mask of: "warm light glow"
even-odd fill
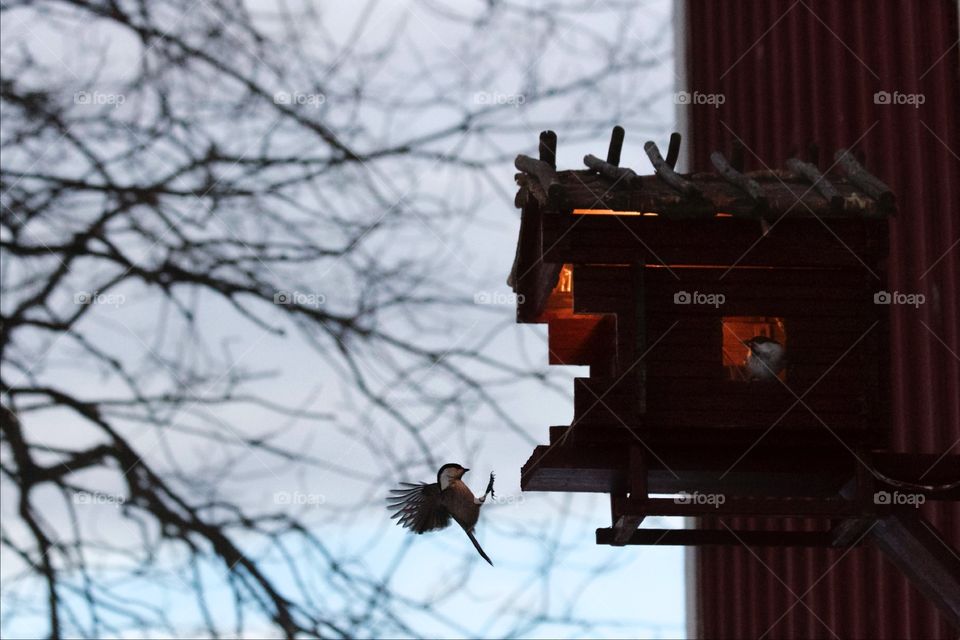
[[[572,288],[573,266],[570,264],[564,264],[559,275],[558,282],[555,289],[556,292],[565,293],[572,293]]]
[[[778,317],[750,316],[734,316],[722,318],[723,340],[723,364],[727,372],[729,380],[739,381],[747,379],[743,366],[749,354],[749,349],[743,344],[754,337],[762,335],[776,340],[787,348],[787,338],[783,319]],[[780,375],[782,380],[786,374],[784,370]]]
[[[656,263],[645,264],[645,268],[658,268],[681,269],[726,269],[733,268],[729,265],[713,264],[673,264],[667,265]],[[746,266],[737,265],[735,268],[739,271],[744,270],[772,270],[777,269],[781,270],[785,267],[761,266],[748,265]]]
[[[658,217],[661,213],[655,212],[623,211],[608,209],[573,209],[573,215],[584,215],[629,216]],[[734,217],[732,213],[718,212],[714,217],[723,218],[727,218]]]
[[[643,213],[635,211],[617,211],[609,209],[573,209],[573,215],[607,215],[630,216],[657,216],[657,213]]]

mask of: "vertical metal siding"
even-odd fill
[[[960,446],[960,249],[960,132],[955,115],[960,112],[960,56],[957,3],[953,0],[896,1],[892,0],[729,0],[711,2],[692,0],[685,4],[688,91],[725,94],[723,106],[691,106],[688,117],[693,169],[705,170],[712,149],[729,149],[734,131],[760,159],[746,152],[747,168],[781,167],[790,153],[815,140],[823,151],[821,167],[830,166],[833,150],[856,143],[871,171],[891,185],[898,197],[900,214],[892,226],[889,289],[926,294],[927,302],[921,309],[891,308],[893,447],[897,451],[941,454]],[[957,634],[877,550],[703,548],[697,556],[699,633],[706,638],[953,638]],[[960,510],[953,506],[927,504],[922,511],[952,544],[960,547]],[[922,107],[874,105],[873,94],[880,90],[924,94]],[[801,528],[809,525],[767,520],[766,527]],[[743,518],[740,527],[757,523]]]

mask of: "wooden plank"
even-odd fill
[[[685,339],[705,335],[708,331],[722,328],[718,317],[678,317],[675,313],[648,313],[648,338],[652,341],[654,337],[667,333],[665,340],[679,339],[681,336]],[[852,336],[847,345],[853,344],[869,327],[861,318],[852,318],[836,317],[826,323],[819,319],[807,317],[787,318],[788,332],[793,329],[797,336],[804,335],[813,336],[827,340],[836,335],[836,340],[843,340],[848,336]]]
[[[617,546],[625,544],[635,530],[639,527],[645,516],[644,505],[649,501],[648,494],[647,469],[645,461],[645,456],[639,445],[634,444],[630,449],[628,476],[629,498],[611,496],[612,509],[615,516],[613,528],[614,533],[613,544]]]
[[[623,217],[602,216],[549,216],[543,220],[544,243],[549,249],[545,257],[549,261],[619,264],[641,261],[650,264],[677,264],[725,266],[730,265],[789,265],[793,267],[843,267],[862,268],[861,261],[876,265],[885,251],[874,243],[872,220],[842,219],[831,221],[827,230],[820,221],[784,220],[764,237],[755,223],[734,219],[714,219],[698,221],[665,220],[643,216]]]
[[[844,203],[844,199],[829,180],[821,173],[815,164],[808,163],[796,158],[791,158],[786,161],[787,168],[794,173],[801,176],[810,183],[824,198],[828,200],[833,211],[841,211]]]
[[[655,392],[651,388],[653,400],[648,404],[648,413],[652,416],[670,413],[673,407],[683,406],[684,412],[697,413],[717,412],[721,413],[732,412],[738,416],[744,412],[767,415],[779,416],[795,405],[797,400],[789,391],[781,387],[774,393],[759,392],[753,395],[747,394],[733,396],[716,394],[696,395],[685,392],[681,388],[668,392]],[[864,402],[861,396],[848,394],[819,394],[812,391],[809,395],[796,394],[803,397],[803,405],[797,404],[794,410],[803,409],[799,412],[805,419],[809,416],[804,404],[825,420],[831,415],[854,416],[862,421],[864,410]],[[619,409],[624,405],[617,403],[617,399],[604,398],[607,406]],[[814,424],[820,424],[814,420]]]
[[[647,310],[646,305],[647,291],[645,279],[645,267],[641,264],[634,264],[631,268],[632,289],[634,298],[634,311],[631,329],[634,345],[634,352],[637,362],[635,366],[636,382],[635,386],[637,411],[642,414],[646,412],[647,400],[647,368],[649,360],[647,358],[649,349],[646,337],[646,324]]]
[[[566,210],[564,188],[559,179],[554,165],[542,160],[531,158],[523,154],[516,155],[514,164],[518,170],[535,177],[538,181],[543,192],[547,194],[547,201],[543,205],[552,210]]]
[[[658,177],[671,187],[685,196],[692,199],[701,199],[703,195],[699,187],[692,182],[682,177],[674,171],[673,166],[664,160],[656,144],[652,141],[647,141],[644,145],[644,149],[650,160]],[[676,156],[672,159],[676,162]],[[676,144],[677,153],[679,148]]]
[[[714,173],[699,173],[676,177],[692,184],[705,195],[698,199],[685,196],[657,175],[640,176],[629,188],[609,178],[586,169],[557,172],[574,208],[605,208],[620,211],[658,212],[669,216],[675,213],[697,213],[711,217],[716,211],[734,215],[747,215],[756,208],[754,200],[745,192]],[[832,199],[812,188],[806,179],[786,171],[774,172],[743,172],[744,177],[758,183],[770,206],[766,218],[772,220],[785,215],[789,218],[813,220],[815,216],[831,220],[865,217],[881,220],[895,212],[895,203],[890,200],[879,202],[865,195],[864,190],[848,179],[833,179],[833,186],[843,200],[843,207],[839,210],[832,207]]]
[[[839,149],[834,156],[835,161],[846,173],[850,181],[872,198],[885,207],[892,208],[895,200],[894,195],[889,187],[879,179],[868,172],[854,157],[848,150]]]
[[[823,383],[830,381],[849,384],[853,383],[861,373],[860,364],[856,358],[851,359],[847,357],[835,363],[815,362],[789,363],[787,369],[787,383],[791,384],[799,380],[806,381],[814,381],[823,376]],[[655,367],[651,366],[648,372],[648,379],[673,378],[695,378],[721,380],[726,379],[726,373],[717,353],[717,359],[713,361],[692,361],[658,360]],[[798,390],[805,390],[801,385]],[[763,384],[761,381],[752,384]],[[659,349],[659,344],[655,349]]]
[[[748,195],[756,204],[758,215],[768,208],[768,202],[762,187],[754,180],[744,175],[732,166],[720,152],[714,151],[710,156],[711,162],[717,170],[722,178]]]
[[[694,427],[680,430],[650,427],[641,421],[639,426],[627,429],[620,425],[592,425],[586,428],[566,426],[550,427],[550,443],[557,445],[582,446],[629,446],[638,439],[649,446],[660,455],[674,447],[681,445],[688,448],[705,447],[736,448],[736,455],[731,454],[727,461],[727,468],[737,462],[737,457],[748,451],[748,458],[757,455],[751,447],[759,441],[761,445],[772,444],[777,448],[798,448],[815,449],[820,457],[834,450],[849,456],[849,452],[841,445],[835,437],[824,429],[816,430],[805,428],[800,429],[777,426],[774,432],[768,432],[768,427],[745,427],[734,429],[724,429],[705,427]],[[847,473],[843,478],[837,479],[837,484],[830,486],[837,492],[850,477]],[[773,434],[774,438],[767,440],[767,436]]]
[[[839,548],[849,547],[859,542],[876,522],[876,517],[851,517],[840,520],[830,531],[831,539],[831,546]]]
[[[814,517],[829,517],[852,516],[857,514],[857,507],[852,502],[840,499],[766,497],[760,498],[752,497],[748,498],[729,496],[722,493],[702,493],[692,494],[685,492],[673,498],[651,498],[641,504],[622,498],[617,505],[618,512],[623,515],[630,515],[639,508],[645,516],[684,517],[736,515],[741,516]]]
[[[614,349],[614,322],[611,316],[575,316],[570,318],[550,320],[548,333],[549,361],[550,365],[588,365],[601,364]]]
[[[859,358],[860,353],[873,356],[864,340],[855,343],[855,338],[849,343],[838,342],[833,346],[813,345],[804,347],[792,341],[788,343],[788,351],[792,363],[807,365],[831,365],[844,355],[866,372],[868,362]],[[719,367],[721,363],[721,348],[715,343],[706,343],[690,345],[678,344],[664,340],[651,349],[646,358],[651,365],[666,362],[701,362],[712,367]],[[736,351],[731,354],[746,357],[748,349],[738,343]]]
[[[638,431],[632,435],[622,428],[586,430],[578,428],[565,443],[538,447],[522,469],[521,482],[523,490],[596,492],[609,493],[617,486],[625,488],[630,446],[640,437],[656,454],[648,459],[648,491],[654,494],[698,489],[702,491],[739,491],[773,495],[779,490],[789,490],[795,495],[835,495],[850,478],[856,463],[849,451],[826,432],[799,434],[827,438],[818,442],[786,439],[784,431],[757,444],[745,455],[745,444],[734,434],[709,442],[699,433]],[[960,453],[941,457],[935,454],[876,453],[874,457],[875,468],[886,476],[919,483],[926,469],[941,468],[936,477],[925,476],[923,480],[936,483],[952,476],[950,471],[960,467]],[[960,495],[960,488],[949,491],[917,491],[931,500],[956,500]],[[608,434],[607,444],[589,443],[583,436],[599,437]],[[893,490],[897,488],[878,481],[878,489]],[[559,442],[564,428],[557,428]]]
[[[755,428],[762,429],[776,424],[778,428],[803,428],[820,431],[824,430],[823,423],[827,424],[833,432],[843,435],[850,435],[849,432],[861,432],[871,426],[861,414],[852,412],[823,411],[809,403],[812,413],[802,405],[798,405],[785,414],[781,411],[762,411],[747,409],[677,409],[667,410],[650,404],[643,420],[644,424],[651,428],[678,429],[694,427],[704,427],[733,430],[741,428]],[[591,424],[616,424],[612,421],[596,422],[592,419],[584,422]]]
[[[746,530],[734,532],[727,529],[704,530],[674,529],[638,529],[625,544],[630,545],[681,546],[706,546],[721,545],[754,547],[758,546],[779,547],[829,547],[831,540],[829,532],[773,531],[762,531]],[[604,545],[612,544],[612,529],[596,529],[596,543]]]

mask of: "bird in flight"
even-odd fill
[[[494,475],[492,471],[485,493],[478,499],[461,479],[468,470],[459,464],[447,463],[438,470],[436,483],[401,483],[400,488],[391,490],[388,500],[388,508],[397,510],[390,518],[398,519],[398,524],[419,534],[448,527],[452,518],[461,526],[482,558],[492,566],[492,562],[474,536],[474,528],[478,520],[480,509],[488,495],[493,495]]]

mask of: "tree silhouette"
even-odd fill
[[[485,347],[514,326],[510,306],[474,305],[476,291],[495,288],[459,256],[490,198],[510,214],[509,161],[545,127],[562,130],[569,140],[604,139],[613,119],[643,127],[657,92],[632,85],[667,49],[666,35],[640,41],[634,3],[516,5],[494,1],[468,8],[426,1],[352,8],[210,0],[3,2],[2,144],[2,365],[3,625],[45,617],[52,637],[143,635],[417,636],[438,626],[466,636],[476,631],[439,613],[450,587],[426,596],[401,593],[390,582],[410,551],[405,545],[378,568],[343,555],[318,526],[350,527],[396,480],[439,467],[438,452],[452,443],[477,443],[469,418],[480,414],[522,442],[535,441],[504,403],[504,394],[527,383],[566,393],[541,366]],[[500,608],[490,615],[511,616],[513,633],[531,633],[545,623],[589,630],[590,619]],[[475,561],[468,545],[453,582],[465,581]],[[269,345],[290,368],[252,361]],[[548,539],[556,529],[548,523],[517,535]],[[306,393],[290,377],[315,376],[318,387]],[[546,568],[557,549],[544,543]]]

